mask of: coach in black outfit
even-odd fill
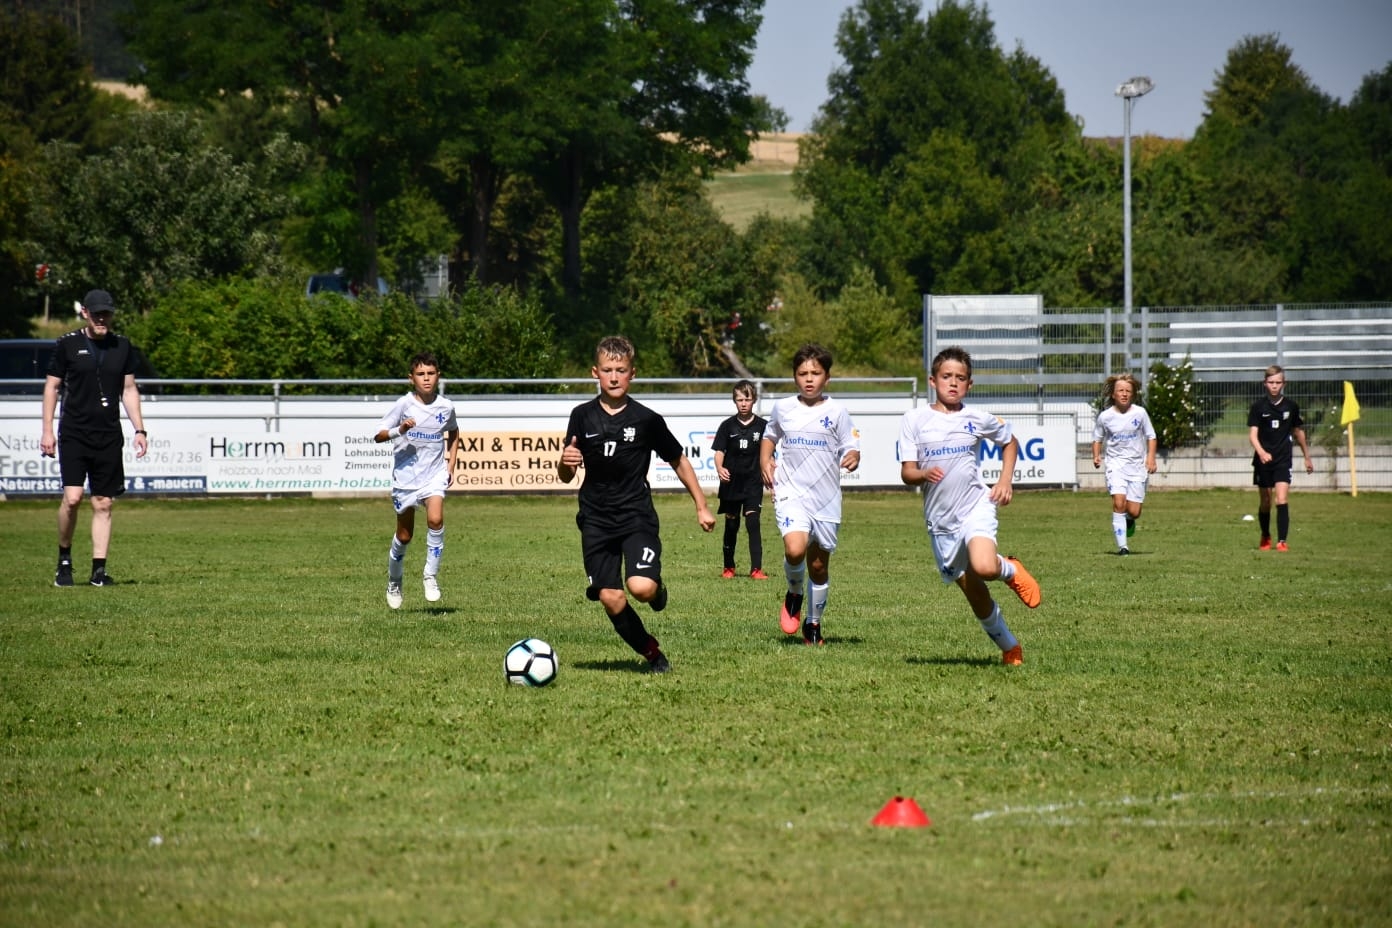
[[[109,586],[115,583],[106,572],[113,502],[126,489],[123,462],[124,441],[118,405],[123,405],[135,431],[133,444],[137,458],[146,455],[148,444],[135,375],[137,356],[129,340],[110,331],[115,308],[110,294],[103,290],[88,291],[80,309],[85,327],[57,338],[44,387],[41,454],[57,457],[64,491],[58,514],[59,554],[54,584],[61,587],[73,585],[71,546],[86,482],[91,496],[92,570],[89,583],[94,586]],[[62,402],[61,422],[55,438],[54,420],[61,394]]]

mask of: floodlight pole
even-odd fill
[[[1135,99],[1151,91],[1154,85],[1150,78],[1137,75],[1117,87],[1115,94],[1123,98],[1124,126],[1123,155],[1124,161],[1124,324],[1127,330],[1126,344],[1127,366],[1130,366],[1130,343],[1129,330],[1132,306],[1132,266],[1131,169],[1131,114]]]
[[[1132,307],[1132,247],[1131,230],[1132,226],[1131,187],[1131,114],[1135,99],[1151,91],[1155,86],[1149,77],[1139,76],[1130,79],[1117,87],[1115,94],[1123,98],[1124,114],[1124,307],[1128,320]]]

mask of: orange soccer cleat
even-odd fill
[[[1015,593],[1026,606],[1032,609],[1040,605],[1042,598],[1040,587],[1038,583],[1016,558],[1008,556],[1004,559],[1009,561],[1014,565],[1015,571],[1014,575],[1006,582],[1008,587]]]

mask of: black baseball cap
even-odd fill
[[[102,312],[115,312],[115,306],[111,296],[106,290],[95,289],[88,292],[83,299],[83,307],[91,314]]]

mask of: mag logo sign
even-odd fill
[[[1070,424],[1040,425],[1011,421],[1013,433],[1020,445],[1020,452],[1015,465],[1012,482],[1014,486],[1052,486],[1077,484],[1076,438],[1074,429]],[[994,443],[987,441],[982,443],[979,459],[982,478],[989,485],[994,485],[1002,475],[1002,448]]]

